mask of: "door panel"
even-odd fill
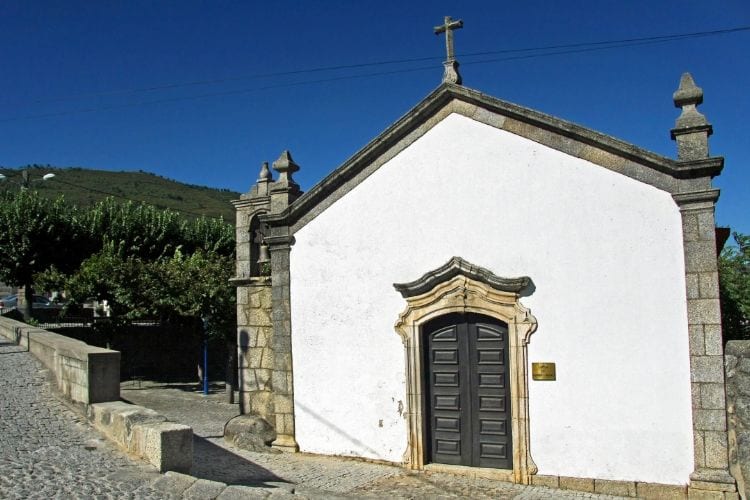
[[[426,435],[428,461],[450,464],[512,469],[512,457],[510,429],[509,378],[507,355],[507,325],[486,316],[450,314],[427,323],[423,329],[425,351]]]

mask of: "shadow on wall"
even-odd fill
[[[191,475],[198,478],[221,482],[231,485],[238,485],[271,488],[279,486],[270,483],[289,483],[270,471],[247,459],[213,443],[204,438],[194,435],[193,465],[191,471]]]
[[[244,376],[245,372],[243,368],[243,361],[242,356],[238,350],[237,357],[237,378],[237,387],[240,392],[239,401],[239,414],[242,415],[246,414],[247,410],[245,407],[245,399],[242,394],[242,391],[246,388]],[[240,331],[237,348],[241,348],[241,346],[247,346],[247,344],[249,337],[248,333],[244,329]]]
[[[387,460],[386,458],[381,456],[377,451],[369,447],[360,441],[348,434],[338,427],[315,412],[311,408],[300,402],[295,397],[295,407],[299,408],[323,425],[358,448],[363,449],[372,454],[375,459]]]
[[[239,346],[248,346],[249,338],[249,334],[246,330],[242,329],[240,332],[239,337]]]

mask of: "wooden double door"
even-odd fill
[[[510,369],[508,361],[508,329],[506,324],[493,318],[476,314],[448,314],[426,323],[422,329],[424,352],[424,373],[426,436],[426,462],[506,469],[513,469],[510,394]]]

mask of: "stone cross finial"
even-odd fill
[[[675,106],[682,109],[680,116],[676,119],[675,128],[671,130],[671,138],[677,142],[679,160],[697,160],[709,157],[708,144],[708,138],[712,133],[712,128],[704,116],[697,110],[697,106],[703,102],[703,90],[696,85],[690,73],[682,74],[679,87],[673,96]]]
[[[459,65],[455,58],[453,39],[453,31],[463,27],[463,20],[454,20],[449,16],[445,16],[443,25],[434,27],[434,32],[437,36],[442,33],[446,33],[446,48],[447,58],[444,64],[444,71],[443,82],[452,83],[460,85],[462,80],[458,70]]]

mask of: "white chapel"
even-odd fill
[[[305,194],[292,178],[299,167],[287,150],[270,167],[265,163],[254,186],[237,201],[237,307],[242,411],[264,417],[278,433],[273,445],[279,449],[392,462],[411,469],[465,472],[527,484],[541,484],[645,496],[736,493],[734,480],[728,473],[725,389],[718,287],[714,207],[719,195],[711,180],[722,171],[723,158],[709,155],[710,124],[697,109],[704,96],[689,74],[683,74],[672,100],[680,110],[672,135],[676,143],[676,158],[666,157],[570,122],[481,93],[462,85],[450,38],[459,23],[448,19],[442,27],[450,44],[442,84]]]

